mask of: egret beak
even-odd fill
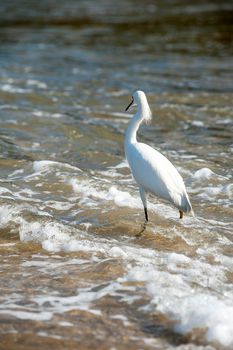
[[[132,100],[128,106],[126,107],[125,111],[127,111],[134,102],[133,98]]]

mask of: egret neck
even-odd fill
[[[147,101],[146,96],[140,96],[141,98],[139,99],[137,107],[138,107],[137,112],[132,118],[130,122],[126,131],[125,140],[125,148],[127,144],[130,144],[137,143],[137,132],[139,127],[143,120],[149,121],[151,118],[151,113],[150,108]]]

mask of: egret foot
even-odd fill
[[[180,219],[182,219],[184,215],[183,211],[179,210],[180,215]]]
[[[141,230],[134,236],[138,238],[139,238],[146,229],[146,228],[148,221],[149,220],[145,220],[144,225],[143,223]]]

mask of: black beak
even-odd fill
[[[132,100],[128,106],[126,107],[125,111],[127,111],[133,103],[134,102],[133,98]]]

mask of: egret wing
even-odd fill
[[[155,195],[171,202],[179,209],[185,211],[190,211],[191,207],[185,187],[183,180],[177,170],[169,160],[160,153],[148,145],[141,143],[136,143],[129,146],[127,152],[127,157],[133,176],[138,184],[143,187],[146,191],[154,193]]]

